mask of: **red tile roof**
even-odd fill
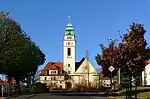
[[[146,60],[146,64],[150,64],[150,58],[147,62]]]
[[[44,69],[42,70],[40,75],[48,75],[47,72],[47,70],[58,70],[58,72],[64,71],[63,70],[63,62],[48,62]]]
[[[10,83],[6,80],[0,80],[0,84],[8,84]],[[15,84],[16,82],[16,80],[12,80],[12,83]]]
[[[6,80],[0,80],[0,84],[8,84],[8,81]]]
[[[63,62],[48,62],[44,69],[41,71],[40,75],[43,76],[49,75],[47,71],[48,70],[58,70],[58,74],[61,74],[66,72],[64,71],[63,70]],[[75,71],[76,71],[85,59],[84,57],[80,60],[82,61],[76,62],[75,63]]]

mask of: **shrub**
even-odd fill
[[[80,84],[76,84],[74,88],[74,90],[79,91],[105,91],[106,89],[107,88],[103,86],[99,86],[99,88],[96,87],[98,86],[89,86],[89,87],[86,85],[81,84],[80,86]]]
[[[42,93],[49,92],[49,88],[46,87],[46,85],[39,82],[34,84],[33,85],[31,89],[31,92],[36,93]]]

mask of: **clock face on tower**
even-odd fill
[[[68,45],[70,45],[70,42],[68,42]]]
[[[66,46],[73,46],[73,42],[68,42],[70,41],[66,42]]]

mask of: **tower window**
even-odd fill
[[[68,48],[68,56],[71,56],[71,48]]]
[[[70,64],[68,64],[68,67],[70,67]]]
[[[73,38],[69,36],[68,38],[67,36],[67,39],[71,39]]]

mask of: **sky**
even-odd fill
[[[129,26],[132,22],[136,22],[144,24],[145,28],[147,31],[145,37],[150,45],[150,0],[0,0],[0,10],[7,12],[9,12],[9,16],[10,16],[20,24],[22,28],[32,39],[39,46],[46,56],[46,60],[44,65],[40,66],[40,69],[44,68],[47,62],[54,61],[63,61],[63,40],[64,32],[66,25],[68,21],[68,16],[71,16],[71,22],[74,26],[76,38],[76,60],[79,61],[86,55],[86,49],[89,53],[89,59],[93,65],[97,68],[99,67],[95,61],[95,57],[97,53],[101,53],[101,48],[100,50],[99,44],[103,44],[107,46],[110,41],[106,40],[109,38],[120,39],[119,36],[118,30],[120,31],[120,35],[126,33]]]

